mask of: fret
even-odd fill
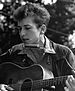
[[[65,1],[66,2],[74,3],[74,0],[60,0],[61,2]]]
[[[67,76],[62,76],[58,77],[54,77],[56,78],[41,80],[43,79],[34,81],[33,80],[33,84],[32,88],[34,89],[39,88],[43,88],[51,86],[60,85],[58,84],[63,84],[67,78]]]

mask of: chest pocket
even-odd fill
[[[13,55],[13,57],[11,57],[11,61],[16,64],[21,66],[22,67],[27,67],[33,64],[34,64],[32,60],[25,54],[15,55],[17,54]]]

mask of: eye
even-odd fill
[[[17,25],[17,30],[21,31],[22,29],[22,27],[18,26]]]
[[[29,27],[24,28],[27,30],[32,29]]]
[[[30,30],[32,28],[28,26],[27,26],[23,28],[26,30]]]

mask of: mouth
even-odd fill
[[[22,41],[26,42],[30,40],[28,39],[26,39],[22,38]]]

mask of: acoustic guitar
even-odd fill
[[[38,64],[32,65],[28,67],[20,67],[20,66],[10,62],[8,62],[0,64],[0,83],[2,84],[6,84],[11,86],[16,91],[35,91],[33,90],[37,91],[35,90],[39,91],[37,90],[41,91],[42,88],[48,88],[49,87],[58,85],[64,83],[67,78],[67,76],[62,76],[50,79],[43,79],[44,72],[43,71],[44,68],[40,65]]]

